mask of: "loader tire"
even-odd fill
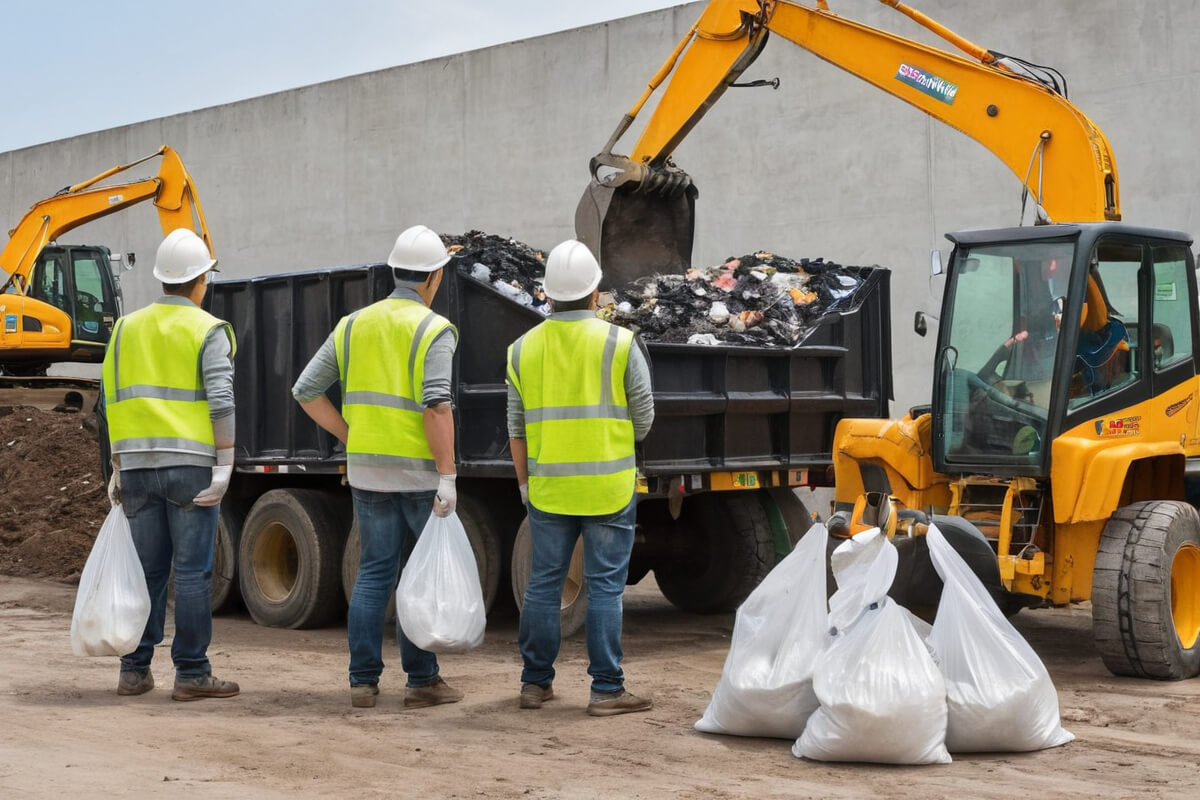
[[[1092,603],[1094,641],[1106,667],[1116,675],[1167,680],[1183,680],[1200,674],[1200,516],[1190,504],[1177,501],[1149,501],[1130,504],[1115,511],[1103,530],[1093,572]]]
[[[331,493],[308,489],[276,489],[263,494],[253,506],[244,524],[239,550],[240,587],[247,610],[256,623],[272,627],[307,628],[321,626],[339,617],[346,608],[340,577],[343,552],[347,533],[344,512],[339,506],[343,501]]]
[[[587,600],[583,561],[583,544],[580,538],[576,543],[562,592],[560,624],[560,637],[566,638],[576,634],[584,627],[587,613]],[[523,608],[525,592],[530,582],[532,555],[532,542],[528,516],[521,523],[514,540],[511,564],[511,575],[513,594],[518,610]]]
[[[686,554],[658,564],[654,569],[656,581],[664,596],[676,607],[694,613],[723,613],[735,610],[772,568],[776,558],[774,534],[758,492],[739,491],[703,494],[684,503],[680,523],[687,527],[689,540]]]
[[[227,501],[221,503],[215,540],[211,582],[211,604],[213,613],[228,611],[237,605],[241,597],[237,581],[237,558],[238,544],[243,524],[243,515],[236,511],[232,503]]]

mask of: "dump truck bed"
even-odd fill
[[[796,347],[709,346],[648,342],[656,411],[654,429],[641,445],[639,462],[652,494],[658,481],[684,474],[702,482],[712,472],[809,470],[809,480],[780,482],[821,484],[830,466],[834,430],[841,417],[886,417],[892,389],[888,270],[874,267],[866,276],[860,303],[850,311],[830,314]],[[215,282],[207,308],[233,325],[236,335],[237,464],[239,471],[330,473],[344,470],[344,454],[334,438],[317,427],[293,400],[289,389],[341,316],[391,294],[394,282],[385,264],[365,264]],[[433,307],[458,326],[460,338],[453,370],[460,477],[513,477],[506,425],[505,359],[507,346],[545,317],[480,282],[449,268]],[[335,385],[328,394],[336,405],[341,400]]]

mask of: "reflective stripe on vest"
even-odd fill
[[[530,503],[548,513],[587,516],[610,514],[623,509],[633,497],[636,474],[633,428],[627,404],[624,382],[633,335],[630,331],[597,319],[557,321],[552,317],[518,339],[508,350],[508,379],[523,400],[528,458]]]
[[[450,322],[418,302],[405,299],[387,298],[342,319],[335,328],[334,341],[342,392],[342,414],[348,424],[347,461],[351,464],[396,467],[408,470],[436,472],[434,458],[425,435],[422,398],[425,358],[432,343],[448,327],[456,337],[458,332]]]
[[[222,326],[230,339],[231,355],[237,350],[232,330],[227,323],[190,304],[154,303],[118,320],[105,355],[103,373],[106,413],[113,454],[144,452],[176,452],[216,457],[213,431],[203,379],[201,356],[205,340],[214,327]]]

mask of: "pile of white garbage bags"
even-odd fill
[[[1031,751],[1060,745],[1075,738],[1060,725],[1057,695],[1043,663],[996,606],[989,593],[936,527],[931,525],[927,535],[930,554],[945,586],[932,628],[886,596],[896,573],[898,551],[876,528],[844,541],[832,554],[831,564],[838,589],[825,605],[827,530],[816,524],[738,609],[729,655],[707,711],[695,727],[702,732],[795,739],[793,755],[817,760],[910,764],[949,763],[951,752]]]

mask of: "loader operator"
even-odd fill
[[[447,517],[456,507],[453,415],[451,405],[451,368],[458,332],[448,320],[429,309],[442,281],[442,268],[451,258],[437,233],[419,224],[400,233],[387,261],[393,272],[396,287],[389,297],[342,318],[294,384],[292,394],[314,421],[346,445],[347,474],[361,539],[361,557],[347,617],[350,658],[349,678],[352,707],[375,707],[383,668],[382,643],[386,611],[401,571],[432,512]],[[463,695],[440,678],[437,656],[412,644],[397,623],[401,665],[407,676],[404,707],[419,708],[460,701]],[[342,409],[340,414],[324,393],[336,381],[341,381]]]
[[[152,609],[138,649],[122,658],[118,695],[140,695],[155,687],[150,668],[154,647],[163,640],[169,572],[174,567],[175,629],[171,652],[176,672],[172,699],[182,701],[237,696],[239,684],[213,677],[207,651],[211,638],[211,572],[220,503],[233,472],[235,422],[233,384],[234,335],[230,325],[200,309],[215,263],[205,242],[188,228],[172,230],[158,248],[153,274],[162,283],[164,295],[152,304],[117,320],[104,358],[101,400],[108,427],[114,468],[108,489],[111,501],[122,504],[145,575]]]
[[[553,697],[554,664],[560,645],[560,611],[562,591],[577,540],[582,534],[587,595],[586,630],[591,690],[587,713],[597,717],[649,710],[652,702],[625,691],[621,660],[622,600],[633,542],[636,501],[635,443],[648,434],[654,415],[648,365],[631,332],[595,317],[601,267],[584,244],[570,239],[554,248],[547,259],[544,290],[553,303],[553,315],[513,343],[508,350],[508,425],[511,449],[523,502],[527,504],[532,545],[531,573],[520,618],[519,647],[524,662],[519,707],[534,710]]]

